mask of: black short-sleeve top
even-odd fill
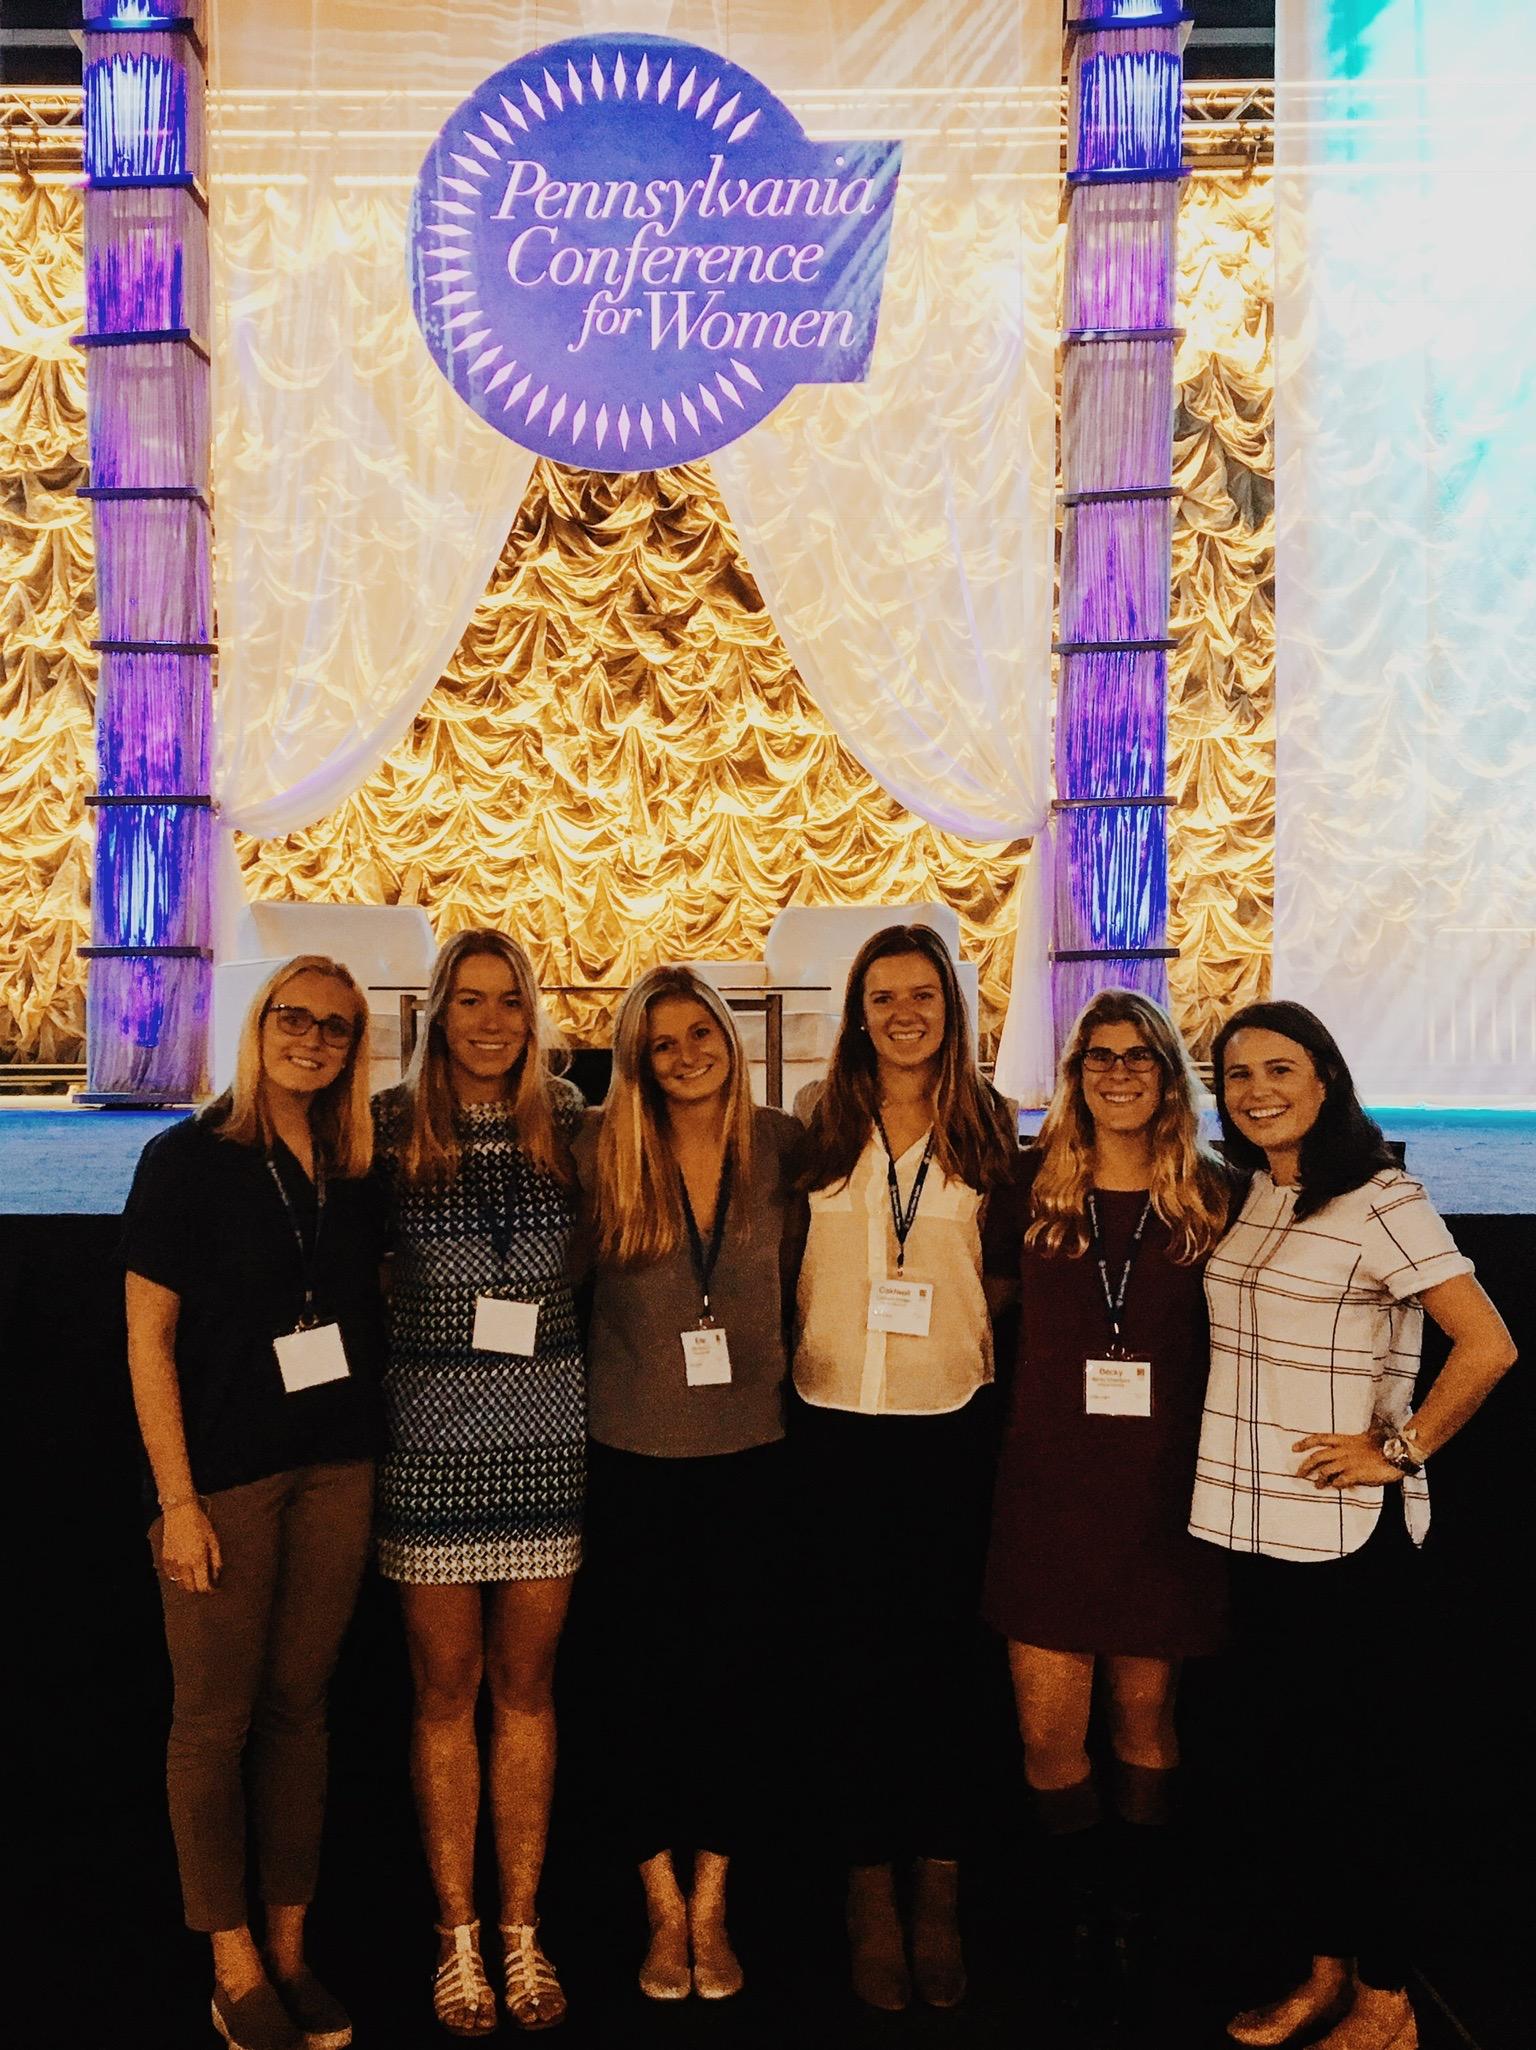
[[[121,1246],[125,1268],[175,1292],[181,1300],[174,1351],[193,1485],[207,1494],[303,1466],[372,1456],[377,1448],[377,1390],[384,1358],[384,1318],[378,1278],[384,1235],[377,1191],[365,1180],[329,1178],[317,1234],[316,1188],[281,1141],[271,1154],[221,1138],[208,1123],[193,1117],[154,1137],[142,1153],[124,1212]],[[315,1318],[340,1324],[349,1376],[289,1395],[285,1390],[272,1341],[295,1328],[304,1312],[305,1267],[295,1229],[311,1249]],[[286,1206],[273,1180],[274,1167],[289,1201]]]

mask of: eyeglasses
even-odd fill
[[[1144,1074],[1161,1065],[1160,1055],[1145,1046],[1135,1046],[1120,1054],[1104,1047],[1090,1047],[1082,1056],[1082,1067],[1100,1073],[1108,1073],[1121,1064],[1130,1073]]]
[[[358,1026],[356,1021],[334,1014],[320,1018],[303,1006],[275,1003],[269,1006],[268,1013],[282,1034],[296,1039],[306,1037],[317,1025],[322,1040],[328,1047],[349,1048],[357,1038]]]

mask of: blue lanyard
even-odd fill
[[[1118,1348],[1121,1342],[1122,1316],[1132,1270],[1152,1207],[1150,1193],[1145,1199],[1117,1285],[1112,1291],[1110,1283],[1106,1252],[1101,1233],[1096,1194],[1091,1189],[1086,1197],[1092,1232],[1094,1254],[1099,1273],[1114,1346]]]
[[[689,1237],[692,1262],[702,1298],[706,1322],[710,1316],[710,1284],[722,1248],[731,1191],[733,1156],[728,1146],[722,1159],[710,1244],[706,1253],[685,1180],[679,1168],[679,1187],[683,1211]]]

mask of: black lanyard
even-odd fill
[[[683,1210],[689,1236],[691,1257],[702,1298],[704,1315],[703,1322],[710,1322],[710,1285],[723,1243],[731,1190],[732,1172],[732,1156],[728,1146],[722,1159],[710,1244],[706,1252],[691,1202],[685,1178],[679,1168],[679,1186]]]
[[[493,1155],[488,1155],[476,1164],[484,1169],[483,1175],[477,1177],[476,1206],[481,1227],[495,1254],[498,1270],[505,1268],[513,1234],[513,1221],[506,1204],[506,1184],[504,1176],[496,1176],[496,1163]],[[493,1208],[487,1184],[495,1177],[496,1200]]]
[[[298,1249],[304,1293],[303,1311],[297,1329],[310,1329],[318,1321],[314,1314],[316,1263],[326,1201],[326,1185],[323,1167],[316,1160],[314,1181],[316,1204],[313,1238],[307,1242],[295,1207],[273,1158],[269,1153],[266,1157],[266,1166],[280,1197]]]
[[[1111,1289],[1105,1248],[1101,1233],[1096,1195],[1091,1189],[1086,1196],[1092,1232],[1094,1254],[1098,1268],[1114,1347],[1119,1348],[1121,1339],[1122,1315],[1133,1266],[1152,1207],[1151,1195],[1147,1195],[1131,1240],[1129,1251],[1116,1287]]]
[[[899,1276],[904,1270],[905,1244],[914,1224],[935,1145],[936,1134],[931,1127],[923,1156],[904,1209],[901,1201],[895,1156],[882,1121],[877,1110],[875,1120],[887,1157],[887,1180],[892,1219],[898,1250],[896,1263]]]

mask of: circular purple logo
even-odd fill
[[[409,237],[413,309],[433,359],[473,411],[523,447],[565,463],[638,471],[707,456],[765,417],[797,383],[861,381],[873,350],[901,149],[899,142],[811,142],[782,104],[747,72],[702,48],[660,36],[612,35],[570,38],[519,58],[489,79],[452,115],[426,157],[415,189]]]

